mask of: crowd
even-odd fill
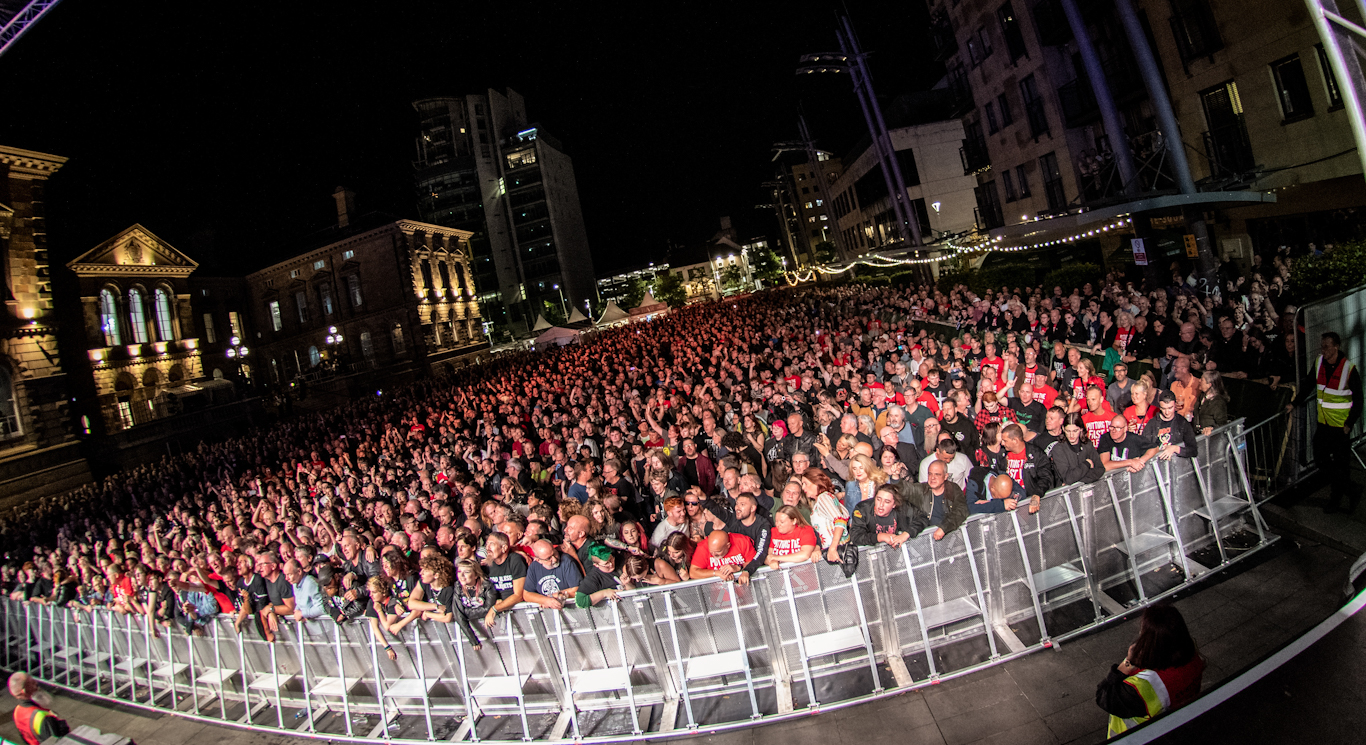
[[[1199,435],[1227,422],[1226,376],[1293,382],[1293,334],[1286,334],[1285,264],[1277,257],[1272,278],[1231,279],[1219,300],[1192,296],[1186,285],[1143,293],[1110,277],[1101,287],[1004,289],[976,296],[960,285],[948,293],[850,285],[763,293],[740,301],[698,305],[551,351],[507,353],[486,364],[276,425],[17,509],[0,524],[7,552],[0,570],[2,590],[16,600],[144,616],[155,633],[174,625],[196,634],[217,614],[273,641],[282,618],[368,623],[387,646],[406,625],[420,619],[454,623],[473,648],[487,641],[497,616],[524,602],[550,608],[598,606],[628,589],[712,577],[745,583],[758,571],[811,561],[850,563],[864,545],[899,545],[927,531],[940,541],[972,514],[1037,509],[1054,486],[1099,480],[1110,469],[1140,470],[1153,459],[1191,458]],[[935,338],[921,322],[932,318],[958,327],[954,338]],[[1127,374],[1135,360],[1150,362],[1141,376]],[[1098,367],[1083,352],[1106,352]]]

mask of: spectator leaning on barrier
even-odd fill
[[[1185,458],[1194,458],[1198,454],[1196,434],[1190,422],[1178,414],[1177,399],[1170,391],[1164,391],[1158,398],[1158,415],[1149,421],[1143,432],[1144,437],[1150,441],[1155,442],[1159,449],[1157,455],[1160,460],[1168,460],[1174,456]]]
[[[1052,459],[1057,478],[1058,486],[1079,483],[1094,483],[1104,475],[1105,469],[1100,456],[1087,434],[1083,416],[1076,413],[1067,414],[1063,429],[1064,438],[1049,449],[1048,454]]]
[[[1028,513],[1036,513],[1040,508],[1042,496],[1055,485],[1055,476],[1051,460],[1040,448],[1023,440],[1023,430],[1017,423],[1006,426],[1002,432],[1002,442],[1007,451],[1007,473],[1023,487],[1030,501]]]
[[[849,521],[850,539],[855,546],[875,546],[883,542],[895,547],[919,535],[922,530],[929,525],[930,516],[913,503],[903,499],[898,485],[881,485],[876,491],[873,498],[860,501],[856,506]]]

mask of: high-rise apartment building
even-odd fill
[[[518,332],[528,330],[538,315],[563,316],[567,307],[585,308],[585,302],[596,297],[595,278],[571,159],[557,140],[528,120],[523,97],[510,89],[505,93],[492,91],[456,98],[429,98],[413,103],[419,119],[415,166],[419,213],[424,222],[471,231],[472,270],[484,319]]]

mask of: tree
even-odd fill
[[[1348,290],[1366,283],[1366,242],[1354,241],[1340,244],[1320,256],[1310,255],[1297,259],[1292,269],[1292,284],[1303,298],[1322,298]]]
[[[638,306],[643,299],[648,289],[646,283],[641,279],[637,277],[629,280],[626,291],[619,305],[624,311]]]
[[[782,275],[783,270],[780,261],[773,251],[768,249],[761,249],[750,253],[750,260],[751,270],[755,279],[762,281],[767,285],[771,285],[777,282]]]
[[[745,283],[745,276],[739,265],[733,264],[727,267],[721,274],[722,285],[724,290],[728,291],[741,289]]]
[[[838,260],[838,251],[837,246],[832,242],[827,240],[819,242],[813,246],[813,251],[815,255],[815,259],[817,263],[830,263]]]
[[[671,271],[657,278],[653,287],[653,294],[656,300],[665,303],[671,308],[681,307],[686,304],[687,296],[681,277]]]

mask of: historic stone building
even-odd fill
[[[353,193],[337,189],[338,224],[313,236],[313,247],[246,277],[251,306],[250,356],[254,373],[270,383],[287,383],[299,376],[404,365],[423,367],[486,347],[469,261],[470,232],[373,213],[356,218]]]
[[[190,300],[189,277],[198,264],[143,227],[135,224],[67,264],[77,277],[83,309],[86,346],[105,432],[117,432],[155,419],[180,413],[178,396],[187,383],[203,377],[201,355]]]
[[[44,209],[45,182],[61,168],[66,158],[0,145],[0,261],[4,274],[4,307],[0,311],[0,498],[28,494],[47,494],[87,481],[90,474],[79,452],[70,415],[67,379],[59,361]]]

